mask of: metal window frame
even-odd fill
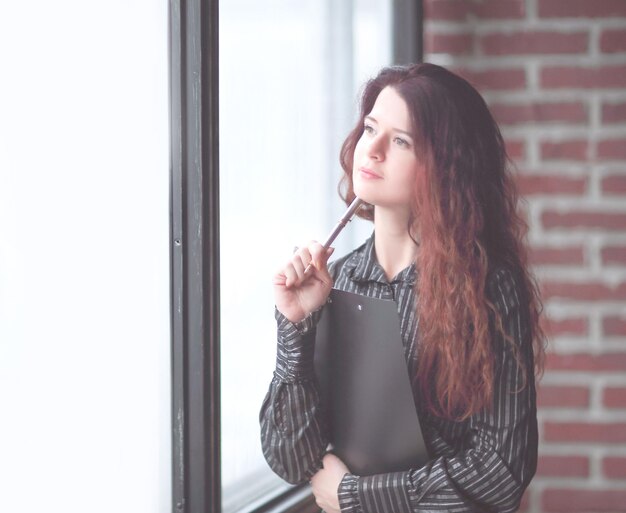
[[[220,446],[220,365],[219,328],[220,324],[219,227],[219,181],[218,0],[169,0],[170,172],[170,255],[172,411],[172,511],[178,513],[207,513],[221,511]]]
[[[423,62],[423,0],[392,0],[392,29],[393,47],[392,54],[393,64],[402,65]]]
[[[170,284],[172,411],[172,513],[221,513],[220,367],[219,159],[219,0],[169,0],[168,34],[169,38],[170,152]],[[417,62],[422,59],[422,0],[393,0],[394,63]],[[294,488],[256,509],[252,513],[311,513],[318,510],[307,486]]]

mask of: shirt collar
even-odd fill
[[[374,242],[374,231],[372,234],[362,246],[356,250],[354,256],[348,265],[353,268],[350,270],[352,280],[362,282],[372,281],[384,283],[389,283],[382,268],[376,258]],[[414,283],[416,274],[415,262],[401,271],[390,283],[405,282],[410,285]]]

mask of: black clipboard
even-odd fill
[[[362,476],[420,468],[429,460],[417,414],[401,337],[396,302],[389,300],[382,300],[333,289],[322,313],[316,332],[314,364],[320,392],[321,406],[327,414],[332,450],[348,467],[353,474]]]

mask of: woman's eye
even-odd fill
[[[404,139],[400,138],[401,137],[396,137],[394,140],[398,145],[404,147],[408,147],[410,146],[409,142]]]
[[[364,124],[364,132],[365,132],[371,135],[374,131],[374,129],[371,125],[367,124]]]

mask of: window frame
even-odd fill
[[[219,208],[218,65],[218,0],[170,0],[168,17],[169,41],[170,141],[170,276],[172,404],[172,511],[178,513],[206,513],[221,511],[220,395],[219,336],[220,315],[219,298]]]
[[[423,62],[423,0],[393,0],[392,5],[392,34],[393,40],[392,53],[393,63],[400,65]]]
[[[169,52],[170,195],[170,285],[172,413],[172,513],[216,513],[221,512],[220,370],[219,149],[219,0],[169,0],[168,24]],[[393,63],[419,62],[422,58],[422,0],[393,0]],[[308,485],[301,485],[282,493],[264,504],[246,509],[245,513],[309,513],[319,511]]]

